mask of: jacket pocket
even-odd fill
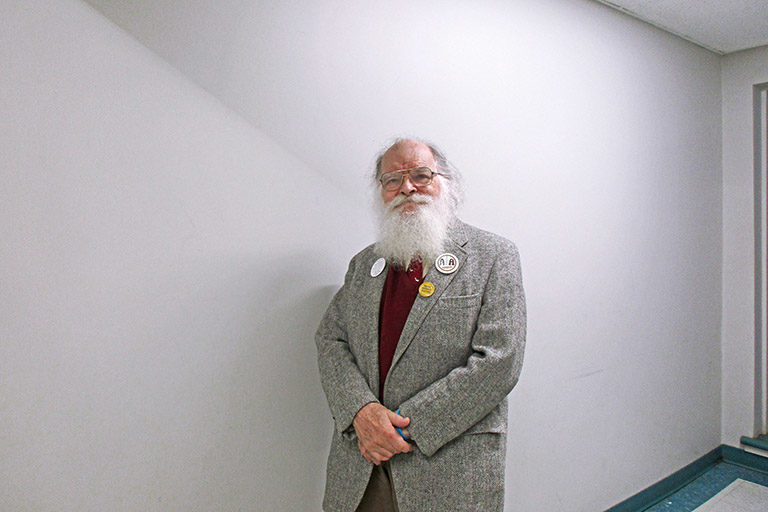
[[[470,308],[477,307],[480,305],[482,298],[481,294],[472,294],[474,295],[454,296],[442,296],[439,300],[440,305],[450,308]]]

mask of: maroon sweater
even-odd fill
[[[389,266],[380,304],[379,329],[379,364],[380,386],[379,399],[383,400],[384,383],[392,362],[395,350],[406,321],[416,297],[422,278],[423,269],[421,261],[411,262],[407,270],[399,269]]]

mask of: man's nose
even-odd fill
[[[416,192],[416,188],[412,182],[409,175],[405,173],[400,189],[400,193],[406,195],[410,195]]]

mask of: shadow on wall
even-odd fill
[[[247,283],[239,312],[241,325],[247,326],[243,336],[231,338],[233,352],[222,372],[223,421],[217,442],[228,455],[221,458],[215,470],[233,473],[220,481],[226,485],[239,481],[239,492],[256,493],[255,499],[264,510],[302,510],[314,503],[319,507],[324,480],[325,464],[332,428],[331,418],[321,389],[317,367],[314,333],[337,287],[318,285],[318,277],[328,275],[319,263],[328,256],[306,253],[289,256],[261,260],[257,266],[230,277],[232,284]],[[333,276],[340,281],[343,276]]]

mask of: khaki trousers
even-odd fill
[[[372,474],[362,499],[355,512],[398,512],[398,509],[388,461],[378,466],[374,466]]]

